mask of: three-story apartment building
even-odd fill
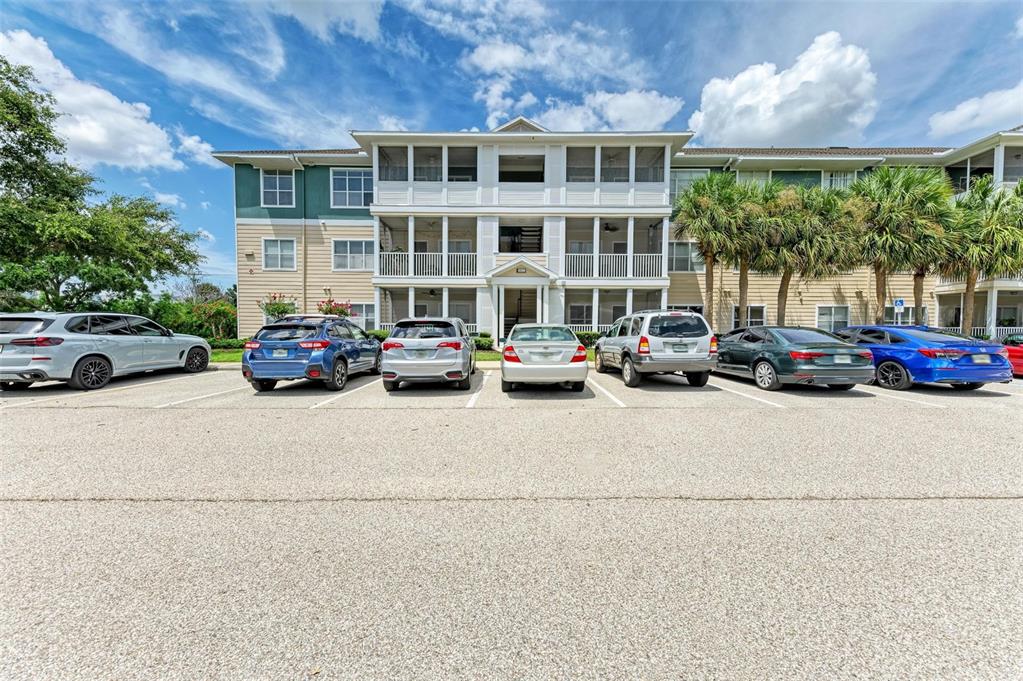
[[[1003,132],[960,150],[940,148],[687,148],[691,132],[552,132],[521,116],[489,132],[353,132],[356,149],[219,152],[215,157],[234,167],[238,272],[239,335],[248,337],[264,322],[258,302],[273,292],[292,297],[298,311],[314,312],[318,301],[328,297],[352,303],[357,318],[368,327],[386,328],[406,315],[458,315],[474,330],[501,337],[518,321],[563,322],[578,330],[604,330],[617,318],[634,310],[665,307],[699,309],[722,331],[737,322],[738,273],[719,267],[715,310],[704,310],[704,269],[695,245],[674,237],[669,215],[675,194],[700,176],[716,172],[735,172],[739,180],[847,186],[861,173],[882,164],[943,165],[960,187],[981,172],[993,173],[999,182],[1019,181],[1023,131]],[[822,281],[792,282],[787,323],[834,328],[871,319],[871,273],[864,269]],[[778,277],[753,274],[748,315],[752,323],[773,323]],[[930,281],[925,291],[928,319],[954,324],[954,290],[936,290]],[[912,297],[911,275],[893,275],[887,316],[893,321],[913,321],[895,312],[894,299]],[[1006,287],[996,308],[1005,320],[1019,319],[1023,307],[1019,288]]]

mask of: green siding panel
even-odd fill
[[[776,170],[771,173],[772,180],[781,182],[786,185],[817,186],[821,186],[821,180],[822,176],[821,171],[800,171]]]
[[[370,219],[369,208],[330,208],[330,169],[326,167],[312,166],[305,169],[295,171],[295,208],[266,208],[260,206],[261,189],[259,169],[247,164],[235,164],[235,189],[236,211],[238,218],[264,219],[300,219],[359,218]]]

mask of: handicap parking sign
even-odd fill
[[[894,300],[894,306],[897,312],[902,312],[905,307],[905,299],[899,298]]]

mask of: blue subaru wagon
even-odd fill
[[[344,318],[318,315],[312,316],[292,315],[262,327],[245,346],[242,358],[242,374],[257,391],[268,391],[273,389],[279,381],[302,379],[320,381],[329,390],[342,390],[351,374],[363,371],[379,374],[381,358],[380,342],[366,334],[360,327]]]
[[[876,381],[879,386],[894,390],[906,390],[916,383],[945,383],[958,390],[975,390],[988,383],[1012,381],[1011,368],[1005,348],[999,344],[972,338],[935,328],[920,326],[856,326],[837,331],[836,335],[846,340],[868,348],[872,352],[876,369]]]

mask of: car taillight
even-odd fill
[[[33,338],[18,338],[11,341],[12,345],[40,347],[57,346],[64,342],[64,338],[48,337],[35,337]]]
[[[856,353],[861,357],[870,361],[874,360],[873,359],[873,355],[871,351],[867,350]]]
[[[400,342],[392,341],[384,341],[381,346],[383,351],[386,351],[394,349],[401,349],[405,346]]]
[[[572,363],[583,362],[587,361],[587,352],[585,347],[580,344],[577,348],[571,360]]]
[[[650,354],[650,346],[649,339],[645,336],[641,336],[639,340],[637,354]]]
[[[517,353],[513,347],[509,345],[504,348],[503,353],[503,357],[505,361],[515,363],[520,363],[521,361]]]
[[[963,355],[968,354],[966,351],[954,349],[920,348],[918,352],[927,357],[934,359],[944,359],[953,360],[961,358]]]
[[[459,341],[445,341],[438,343],[437,348],[449,348],[458,351],[462,349],[462,343]]]
[[[826,354],[822,352],[806,351],[790,351],[789,354],[793,360],[809,360],[822,357]]]
[[[1005,358],[1009,358],[1009,352],[1007,348],[1003,347],[995,353]]]
[[[257,341],[247,341],[244,345],[244,349],[257,349],[261,347],[261,343]]]
[[[326,340],[314,340],[312,341],[300,341],[298,344],[300,348],[307,349],[313,349],[320,350],[325,349],[330,346],[330,342]]]
[[[715,335],[710,340],[710,354],[716,354],[718,351],[718,340]]]

